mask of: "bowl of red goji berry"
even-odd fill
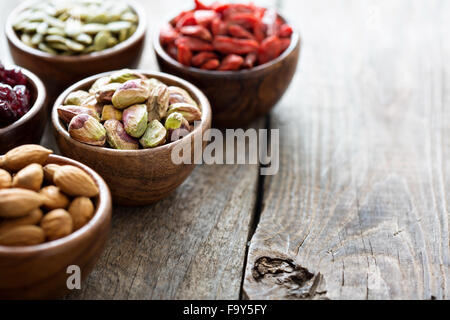
[[[154,38],[154,48],[160,69],[164,72],[174,74],[191,82],[204,91],[211,103],[213,114],[213,126],[223,128],[245,127],[259,117],[268,113],[281,98],[289,86],[297,68],[300,51],[300,36],[283,17],[273,10],[250,4],[225,4],[216,2],[210,6],[196,0],[194,9],[182,12],[162,26]]]
[[[25,69],[17,67],[4,67],[0,62],[0,154],[3,154],[7,151],[17,146],[25,144],[35,144],[39,143],[43,134],[46,123],[47,117],[46,103],[47,95],[44,85],[38,77],[29,71]]]

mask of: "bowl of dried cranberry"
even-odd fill
[[[174,74],[191,82],[203,90],[211,103],[213,114],[213,126],[223,128],[244,127],[259,117],[268,113],[281,98],[289,86],[297,68],[300,51],[300,36],[289,24],[286,20],[275,11],[250,4],[227,4],[215,3],[209,6],[195,0],[195,8],[181,13],[160,28],[159,33],[154,36],[154,48],[160,69],[164,72]]]
[[[24,144],[31,144],[38,143],[41,139],[46,123],[47,116],[46,105],[46,91],[44,86],[40,79],[28,70],[16,67],[10,68],[6,68],[0,64],[0,155],[15,147]]]

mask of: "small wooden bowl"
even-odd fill
[[[40,0],[31,0],[19,5],[8,17],[6,22],[5,31],[12,57],[15,63],[28,69],[37,74],[44,82],[52,100],[58,96],[63,89],[77,81],[85,78],[88,76],[111,70],[121,69],[127,67],[136,68],[140,61],[144,47],[147,24],[147,20],[145,12],[140,5],[133,1],[126,0],[139,17],[139,23],[136,32],[127,40],[111,48],[102,51],[84,55],[76,56],[63,56],[53,55],[30,47],[24,44],[18,37],[12,26],[15,17],[22,11]]]
[[[194,158],[194,139],[202,139],[203,133],[211,127],[211,109],[208,100],[200,90],[191,84],[179,78],[162,73],[136,70],[144,75],[158,79],[166,84],[180,87],[188,91],[202,109],[202,116],[201,125],[195,128],[189,135],[178,141],[152,149],[130,150],[117,150],[109,148],[92,146],[81,143],[71,138],[58,116],[57,107],[61,105],[69,93],[78,90],[87,90],[99,78],[111,74],[110,72],[94,76],[74,84],[58,97],[52,111],[52,121],[55,135],[59,148],[63,155],[77,160],[90,166],[102,176],[108,184],[113,195],[113,201],[117,204],[131,206],[147,205],[158,201],[166,197],[182,183],[190,174],[194,168],[195,164],[183,164],[177,165],[172,162],[171,156],[172,150],[176,147],[182,147],[190,144],[192,159]],[[202,150],[206,146],[206,142],[202,142]]]
[[[291,82],[297,67],[300,50],[300,38],[297,32],[293,32],[291,44],[278,58],[267,63],[248,70],[232,71],[211,71],[185,66],[181,64],[166,53],[159,40],[159,29],[153,39],[154,48],[158,63],[161,71],[178,76],[192,83],[200,88],[210,100],[213,114],[213,126],[221,128],[231,128],[244,127],[257,118],[268,113],[282,97]]]
[[[50,155],[47,164],[71,165],[81,168],[91,176],[98,185],[100,193],[96,200],[96,211],[94,216],[88,224],[68,236],[58,240],[38,245],[26,247],[12,247],[0,246],[0,299],[45,299],[58,298],[69,292],[66,281],[71,274],[67,274],[67,267],[74,265],[80,267],[82,279],[86,278],[92,270],[102,252],[109,233],[112,209],[111,196],[108,187],[101,177],[91,169],[80,163],[60,156]]]
[[[47,95],[45,87],[39,78],[29,71],[22,68],[20,68],[28,81],[28,87],[31,93],[33,103],[31,108],[23,117],[11,124],[5,127],[0,127],[0,154],[4,154],[9,150],[20,145],[27,144],[39,144],[45,128],[47,117],[46,107],[47,103]]]

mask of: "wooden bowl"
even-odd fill
[[[45,299],[58,298],[69,292],[66,283],[68,278],[71,274],[67,274],[67,267],[74,265],[80,267],[82,279],[88,276],[102,252],[109,233],[112,208],[110,192],[107,185],[99,175],[91,169],[80,163],[60,156],[50,155],[47,164],[52,163],[62,165],[71,165],[81,168],[91,176],[98,185],[100,193],[95,202],[96,206],[96,211],[94,216],[88,224],[68,236],[58,240],[38,245],[25,247],[12,247],[0,246],[0,299]]]
[[[136,32],[127,40],[111,48],[102,51],[84,55],[76,56],[65,56],[53,55],[30,47],[26,45],[19,39],[12,26],[14,19],[20,12],[34,4],[40,0],[33,0],[24,2],[11,12],[6,21],[5,31],[12,57],[15,63],[28,69],[35,73],[44,81],[50,96],[53,100],[68,86],[88,76],[111,70],[121,69],[127,67],[136,68],[140,61],[144,47],[147,24],[147,20],[145,12],[140,5],[133,1],[126,0],[139,17],[139,23]]]
[[[11,124],[5,127],[0,127],[0,154],[4,154],[9,150],[20,145],[27,144],[39,144],[45,128],[47,117],[46,107],[47,103],[47,95],[45,87],[39,78],[29,71],[22,68],[20,68],[28,81],[28,87],[31,93],[32,101],[32,106],[28,112],[23,117]]]
[[[248,70],[232,71],[211,71],[185,66],[181,64],[166,53],[159,40],[159,29],[153,39],[154,48],[158,63],[161,71],[178,76],[194,84],[204,92],[210,101],[213,114],[213,126],[221,128],[231,128],[244,127],[257,118],[268,113],[281,98],[287,89],[296,71],[300,50],[300,38],[297,32],[293,32],[291,44],[278,58],[267,63]]]
[[[194,153],[194,138],[202,142],[203,132],[211,128],[211,111],[209,101],[200,90],[191,84],[176,77],[161,73],[141,70],[136,70],[144,75],[158,79],[168,85],[173,85],[186,89],[202,109],[202,116],[201,125],[195,128],[189,135],[178,141],[152,149],[130,150],[119,150],[108,148],[92,146],[78,142],[70,137],[65,126],[58,118],[57,107],[61,105],[68,94],[76,90],[87,90],[98,78],[111,74],[105,73],[88,78],[73,85],[58,97],[52,111],[52,122],[57,143],[62,154],[66,156],[87,164],[99,173],[108,184],[113,195],[113,203],[130,206],[148,205],[166,197],[174,190],[187,178],[194,168],[195,164],[183,164],[177,165],[172,162],[171,157],[172,149],[190,145],[192,157]],[[206,145],[206,141],[202,145],[202,150]]]

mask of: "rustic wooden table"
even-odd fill
[[[279,8],[299,29],[304,40],[298,73],[288,92],[271,114],[253,126],[280,129],[280,171],[276,176],[260,177],[257,166],[227,165],[199,166],[188,180],[170,197],[152,206],[140,208],[115,207],[111,238],[101,259],[81,290],[68,295],[68,299],[284,299],[317,298],[344,299],[450,299],[449,238],[450,187],[450,68],[445,59],[450,56],[450,1],[371,0],[321,1],[267,0],[256,3]],[[160,1],[142,1],[150,21],[149,37],[161,19],[188,3],[180,0]],[[149,38],[141,68],[157,69]],[[1,22],[19,1],[1,1],[0,11]],[[11,62],[2,31],[0,57],[6,62]],[[48,127],[42,144],[57,149]]]

